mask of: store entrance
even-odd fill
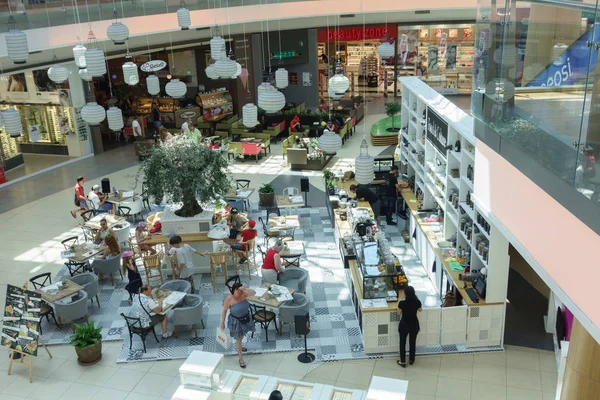
[[[553,338],[552,334],[547,333],[545,329],[545,319],[548,309],[548,303],[551,292],[549,288],[542,279],[513,246],[509,245],[510,264],[507,297],[504,344],[554,351]]]

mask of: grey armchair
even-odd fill
[[[173,291],[184,292],[188,294],[192,293],[191,292],[192,286],[191,288],[191,283],[185,280],[182,280],[179,279],[175,280],[169,281],[160,286],[161,289],[169,290]]]
[[[121,255],[112,258],[102,259],[95,259],[92,265],[93,271],[101,278],[103,274],[108,274],[110,275],[113,286],[115,285],[114,276],[118,273],[123,280],[123,276],[121,272]]]
[[[280,333],[283,324],[294,324],[294,316],[299,312],[308,313],[309,311],[310,303],[308,297],[304,294],[298,293],[294,293],[292,301],[281,305],[279,309],[279,319]]]
[[[197,331],[197,322],[200,321],[204,330],[205,326],[202,318],[203,316],[203,308],[204,302],[202,296],[193,294],[187,294],[184,299],[181,305],[173,309],[173,315],[174,335],[177,336],[177,325],[192,325],[196,337],[198,336]]]
[[[279,284],[286,287],[295,289],[298,292],[305,294],[308,281],[308,273],[305,269],[293,267],[285,270],[285,272],[279,275]]]
[[[55,314],[58,320],[58,326],[62,328],[62,324],[66,322],[71,322],[72,327],[74,328],[74,321],[78,319],[83,318],[87,323],[88,317],[88,303],[87,305],[88,296],[85,291],[79,291],[74,295],[57,301],[53,303]]]
[[[70,280],[83,287],[83,289],[87,294],[92,303],[95,296],[99,309],[100,307],[99,300],[98,296],[100,292],[99,285],[98,276],[93,273],[84,273],[73,276]]]

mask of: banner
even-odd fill
[[[41,297],[38,293],[26,290],[9,284],[7,290],[2,330],[0,334],[2,346],[32,356],[37,356],[39,333],[39,328]]]
[[[436,113],[429,107],[427,107],[427,138],[430,143],[435,146],[445,157],[447,152],[446,148],[448,139],[448,124]]]

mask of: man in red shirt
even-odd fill
[[[79,207],[71,212],[72,217],[75,218],[77,213],[82,213],[88,210],[83,184],[86,178],[82,176],[77,178],[77,182],[74,188],[75,193],[74,200],[74,204]]]
[[[231,249],[237,254],[240,259],[240,263],[243,263],[247,260],[244,256],[244,252],[246,249],[244,243],[249,241],[257,237],[257,232],[255,228],[256,222],[253,220],[249,220],[246,229],[241,230],[239,242],[235,243],[231,245]]]

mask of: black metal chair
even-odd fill
[[[241,283],[241,279],[240,279],[239,275],[235,275],[229,278],[228,278],[225,284],[228,288],[231,294],[232,290],[232,287],[234,283]]]
[[[91,267],[88,261],[80,262],[79,262],[68,260],[65,263],[65,265],[69,271],[71,277],[84,272],[91,272]]]
[[[261,325],[261,327],[265,330],[266,338],[267,343],[268,341],[268,329],[271,322],[274,322],[276,330],[279,334],[279,332],[276,321],[276,314],[271,311],[267,311],[266,306],[259,306],[254,304],[250,304],[251,313],[252,313],[255,324],[257,323]],[[253,338],[254,331],[252,335]]]
[[[33,286],[36,291],[48,285],[52,284],[51,274],[52,273],[49,272],[45,273],[39,274],[29,279]],[[42,300],[40,307],[40,317],[39,324],[40,336],[42,333],[42,326],[41,322],[43,317],[46,317],[47,322],[50,322],[49,318],[51,315],[56,326],[58,324],[54,312],[53,308],[44,301]]]
[[[257,245],[256,247],[259,252],[262,256],[263,260],[263,262],[266,257],[266,252],[264,251],[263,250],[260,245]]]
[[[84,239],[87,242],[94,242],[95,238],[95,231],[91,227],[83,225],[81,225],[82,231],[83,231]]]
[[[263,220],[262,217],[259,217],[258,219],[261,224],[263,231],[264,246],[268,246],[268,240],[273,237],[278,237],[278,233],[277,235],[275,235],[272,233],[270,233],[268,227]]]
[[[79,237],[77,236],[73,236],[61,241],[61,242],[66,250],[69,250],[72,246],[76,244],[79,245]]]
[[[97,215],[97,214],[96,210],[91,209],[81,213],[81,216],[85,223],[86,222],[90,220],[90,219]]]
[[[127,326],[130,339],[130,351],[132,346],[132,339],[134,334],[139,336],[141,338],[143,345],[144,353],[146,353],[146,345],[145,343],[147,335],[151,332],[154,336],[157,343],[160,343],[156,334],[155,329],[155,325],[147,327],[143,327],[140,318],[129,317],[121,313],[121,316],[125,319]]]
[[[126,206],[119,206],[117,210],[117,215],[124,217],[128,220],[133,217],[131,214],[131,208]]]
[[[249,189],[250,187],[250,182],[252,181],[245,179],[237,179],[236,182],[236,187],[238,190],[241,189]],[[245,199],[243,202],[246,209],[246,210],[250,210],[250,204],[248,199]]]
[[[150,212],[151,210],[151,208],[149,202],[149,198],[148,191],[146,190],[144,190],[141,195],[143,204],[143,207],[147,208]]]

